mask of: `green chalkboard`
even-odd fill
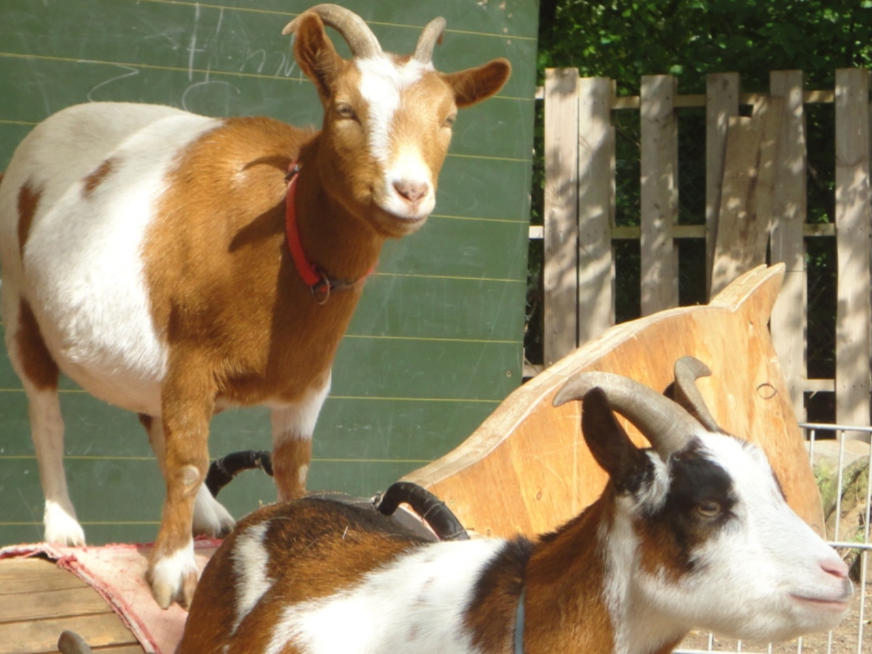
[[[377,273],[370,280],[335,365],[333,391],[323,409],[315,435],[310,487],[368,495],[455,447],[519,384],[521,373],[538,4],[535,0],[352,0],[346,4],[370,24],[386,51],[411,52],[422,27],[438,14],[448,19],[445,40],[433,55],[437,68],[447,71],[478,65],[501,55],[513,63],[513,77],[497,97],[461,113],[441,178],[436,210],[421,232],[385,247]],[[321,108],[313,85],[300,73],[281,28],[313,2],[300,0],[214,0],[207,4],[176,0],[2,0],[0,7],[0,171],[6,166],[17,144],[38,121],[67,106],[90,101],[131,101],[169,104],[207,115],[267,115],[299,125],[320,125]],[[143,431],[134,415],[98,402],[65,379],[61,398],[67,433],[65,449],[72,497],[91,543],[153,540],[163,498],[163,483]],[[0,346],[0,544],[41,540],[42,495],[29,430],[26,399],[4,349]],[[210,450],[214,457],[241,449],[272,447],[267,410],[252,408],[223,413],[213,420]],[[273,486],[266,476],[249,472],[222,492],[222,500],[237,517],[275,498]],[[337,48],[348,53],[338,36]]]

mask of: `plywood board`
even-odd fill
[[[708,305],[674,309],[617,326],[554,365],[514,392],[470,438],[447,456],[405,477],[429,488],[450,506],[465,526],[480,533],[507,536],[519,533],[532,534],[550,531],[592,503],[601,493],[607,478],[591,457],[580,431],[580,403],[572,402],[553,409],[552,397],[567,378],[581,370],[601,370],[626,375],[661,391],[671,384],[675,359],[693,354],[711,367],[713,375],[697,383],[715,419],[726,431],[756,443],[765,450],[793,508],[822,535],[823,521],[820,499],[788,393],[766,326],[783,278],[783,264],[772,268],[758,267],[737,279]],[[633,428],[627,427],[640,445],[646,442]]]
[[[782,99],[763,96],[755,105],[754,116],[730,118],[727,136],[724,171],[713,265],[711,295],[717,294],[742,273],[765,262],[773,207],[774,183],[777,166],[783,107]]]

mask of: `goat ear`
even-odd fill
[[[455,103],[460,108],[467,107],[486,99],[497,93],[503,86],[511,74],[511,64],[505,59],[500,58],[478,67],[452,73],[443,74],[443,79],[454,89]]]
[[[605,392],[597,386],[585,394],[582,401],[582,431],[585,439],[595,460],[608,474],[618,489],[623,490],[635,487],[647,465],[647,458],[643,452],[633,444],[626,432],[617,421],[610,407]]]
[[[314,12],[301,15],[295,29],[294,55],[303,71],[315,84],[323,103],[332,96],[332,82],[338,70],[341,59],[337,53],[330,39],[326,34],[322,20]]]

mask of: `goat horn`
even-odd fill
[[[721,430],[705,403],[701,394],[695,384],[697,378],[711,376],[711,371],[702,361],[690,356],[686,356],[677,360],[674,367],[674,399],[708,430],[714,432],[720,432]]]
[[[321,4],[310,8],[306,12],[313,12],[321,18],[322,22],[338,31],[348,44],[353,57],[362,59],[376,57],[382,54],[382,49],[375,35],[361,17],[346,8],[333,4]],[[295,31],[302,14],[286,25],[281,34],[287,35]]]
[[[62,632],[57,643],[58,649],[62,654],[92,654],[92,650],[79,635],[71,631],[67,630]]]
[[[446,22],[444,18],[438,17],[429,22],[424,29],[418,40],[413,58],[417,61],[423,64],[428,64],[432,62],[433,51],[436,44],[442,42],[442,37]]]
[[[554,398],[553,405],[558,406],[572,400],[580,399],[595,386],[604,391],[611,408],[627,418],[640,430],[663,460],[667,459],[671,454],[683,450],[700,430],[700,424],[684,408],[648,387],[629,378],[607,372],[581,372],[566,381]]]

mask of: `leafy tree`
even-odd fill
[[[872,66],[872,0],[540,0],[540,18],[538,67],[541,81],[547,67],[577,67],[582,76],[605,76],[616,80],[618,95],[638,95],[641,75],[670,74],[677,76],[680,94],[704,93],[707,73],[739,72],[744,93],[768,91],[770,70],[804,70],[806,89],[833,89],[836,68]],[[810,332],[809,375],[823,377],[833,374],[835,270],[835,252],[831,244],[809,243],[810,299]],[[806,106],[809,177],[808,213],[810,222],[831,222],[833,218],[834,156],[834,125],[832,105]],[[681,168],[679,172],[680,222],[702,221],[704,188],[703,118],[682,111],[679,135]],[[616,116],[618,181],[616,203],[618,224],[638,224],[638,117],[633,113]],[[638,249],[624,243],[616,249],[616,256],[623,257],[626,271],[617,281],[619,321],[638,316]],[[535,362],[541,345],[537,321],[541,321],[541,245],[531,245],[528,357]],[[683,279],[682,305],[704,300],[705,292],[699,285],[699,270],[685,274],[696,286]],[[541,223],[541,207],[544,178],[540,156],[535,164],[533,223]],[[682,266],[686,252],[681,250]]]

